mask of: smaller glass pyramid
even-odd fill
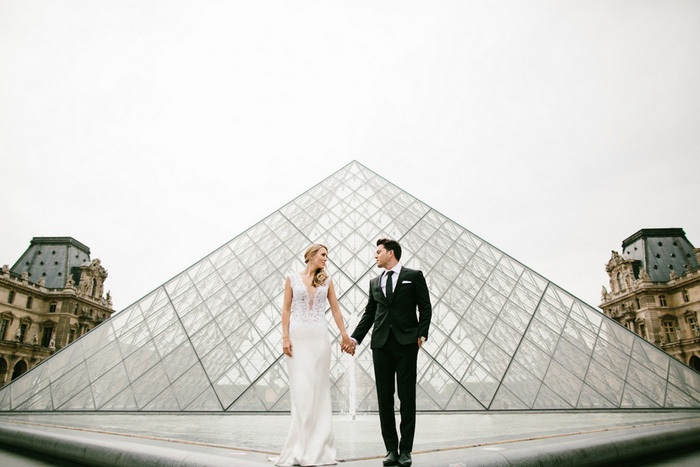
[[[0,411],[129,411],[264,412],[289,410],[286,367],[282,357],[280,311],[285,273],[303,269],[302,253],[311,242],[330,246],[328,270],[338,289],[341,308],[352,329],[366,303],[369,280],[377,274],[373,259],[376,239],[384,236],[400,240],[406,266],[423,270],[430,288],[433,311],[430,339],[418,356],[418,409],[425,411],[459,411],[700,408],[700,375],[357,162],[352,162],[132,305],[0,390]],[[337,332],[328,313],[329,331],[335,335],[331,373],[333,402],[335,411],[376,411],[371,351],[363,345],[354,359],[340,353]]]

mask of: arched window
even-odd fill
[[[694,355],[689,360],[688,365],[698,371],[700,371],[700,359],[699,357]]]
[[[96,279],[93,278],[91,285],[91,288],[90,295],[94,297],[96,295],[97,289],[97,283]]]
[[[0,357],[0,384],[4,384],[5,382],[6,375],[8,370],[8,364],[6,360],[2,357]]]
[[[27,364],[24,360],[20,360],[15,364],[12,376],[12,380],[14,380],[20,376],[27,371],[28,367],[27,368]]]
[[[625,290],[625,287],[621,272],[618,272],[617,277],[618,286],[620,291]]]

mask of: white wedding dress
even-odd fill
[[[287,274],[293,292],[289,330],[289,334],[292,345],[292,357],[286,356],[288,371],[291,405],[291,425],[285,445],[276,463],[279,466],[299,465],[304,466],[336,464],[336,450],[332,427],[332,412],[330,388],[330,362],[331,354],[330,341],[325,314],[328,304],[327,297],[330,278],[310,294],[298,273]]]

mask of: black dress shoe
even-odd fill
[[[406,452],[401,452],[401,453],[398,459],[398,465],[401,467],[408,467],[412,465],[412,459],[410,453]]]
[[[397,451],[388,451],[383,463],[384,466],[393,466],[398,465],[398,460],[399,456]]]

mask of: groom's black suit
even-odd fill
[[[365,311],[351,337],[360,344],[370,328],[374,325],[371,342],[382,433],[387,451],[396,451],[400,447],[402,452],[412,452],[415,428],[416,408],[416,368],[419,338],[423,337],[427,339],[431,315],[431,304],[426,281],[421,271],[402,267],[398,277],[391,278],[395,285],[393,295],[389,301],[381,288],[381,279],[386,272],[370,281],[369,299]],[[394,414],[394,386],[395,377],[398,384],[398,393],[400,401],[401,423],[400,427],[401,435],[400,445],[396,430]],[[419,312],[419,317],[416,316],[416,308]]]

